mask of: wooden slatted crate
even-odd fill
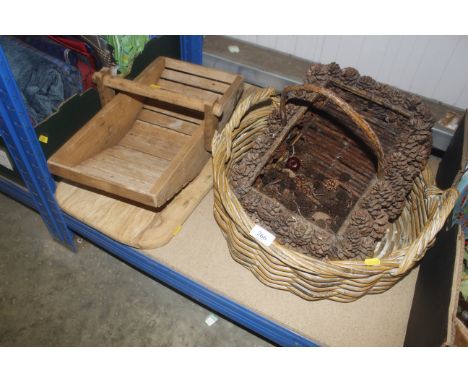
[[[210,156],[212,138],[215,130],[223,127],[230,116],[243,89],[243,77],[164,57],[160,57],[152,63],[133,81],[113,76],[106,70],[96,73],[94,79],[99,89],[102,106],[101,111],[51,157],[48,162],[51,172],[74,182],[153,207],[161,207],[200,172]]]

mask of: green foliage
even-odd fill
[[[114,57],[119,67],[119,71],[122,76],[126,75],[130,72],[133,61],[136,56],[143,51],[145,44],[150,40],[149,36],[139,35],[115,35],[113,36],[105,36],[106,41],[114,48]]]

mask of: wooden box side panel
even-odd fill
[[[94,118],[90,121],[81,129],[49,159],[49,166],[51,171],[55,174],[55,168],[63,166],[72,167],[108,148],[118,143],[129,130],[143,106],[142,102],[130,96],[123,94],[119,94],[103,107]]]
[[[158,207],[161,206],[175,195],[182,188],[199,173],[210,157],[209,153],[205,150],[204,141],[204,132],[202,128],[198,128],[193,134],[190,141],[185,144],[179,151],[175,158],[171,162],[165,173],[155,184],[149,193],[154,194],[154,205]]]
[[[153,199],[152,194],[138,190],[130,189],[118,183],[103,179],[99,177],[82,172],[79,170],[65,166],[54,166],[54,174],[55,174],[80,185],[84,185],[90,188],[97,189],[109,194],[118,196],[122,198],[129,199],[146,205],[153,206]]]

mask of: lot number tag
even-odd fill
[[[275,236],[271,233],[262,227],[258,225],[255,225],[250,232],[250,235],[257,239],[259,241],[263,244],[267,246],[270,246],[273,242],[275,240]]]

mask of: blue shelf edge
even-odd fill
[[[213,291],[132,248],[115,241],[78,220],[64,213],[65,220],[70,229],[124,261],[132,265],[155,279],[168,285],[184,295],[189,297],[246,328],[281,346],[319,346],[311,340],[262,316],[243,306]],[[35,209],[32,197],[26,190],[12,182],[0,177],[0,191],[26,205]]]

